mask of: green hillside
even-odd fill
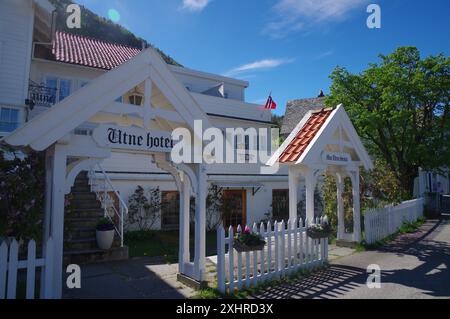
[[[144,39],[138,37],[120,25],[109,20],[99,16],[82,5],[81,29],[67,29],[66,22],[67,15],[66,10],[66,6],[75,2],[68,0],[48,0],[56,7],[57,13],[57,18],[56,29],[58,30],[80,35],[87,36],[109,42],[117,43],[137,48],[141,48],[143,42],[147,47],[151,46],[156,49],[167,63],[173,65],[181,66],[180,64]]]

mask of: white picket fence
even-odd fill
[[[43,258],[36,259],[36,244],[34,240],[28,241],[27,260],[19,260],[19,244],[15,239],[9,245],[4,241],[0,246],[0,299],[16,299],[17,295],[17,282],[19,270],[26,269],[26,299],[35,299],[36,275],[36,269],[41,266],[42,276],[40,294],[41,299],[51,299],[53,286],[52,281],[53,269],[52,264],[54,247],[52,238],[50,238],[45,246]]]
[[[404,222],[412,222],[416,221],[423,216],[424,206],[424,198],[420,198],[414,200],[406,201],[396,206],[390,205],[380,209],[373,209],[365,211],[364,220],[366,241],[368,244],[372,244],[389,236],[397,232]]]
[[[253,224],[253,232],[261,235],[267,243],[262,251],[238,252],[233,249],[234,239],[234,229],[230,226],[227,237],[223,227],[219,227],[217,234],[217,270],[218,290],[223,293],[234,293],[235,289],[239,290],[260,284],[267,281],[284,277],[301,269],[312,270],[323,265],[328,260],[328,239],[318,240],[313,240],[306,235],[306,230],[309,223],[301,221],[274,223],[273,230],[270,221],[267,225],[267,230],[262,222],[258,230],[257,224]],[[241,227],[237,226],[237,232],[241,231]],[[322,219],[317,219],[316,223],[322,222]]]

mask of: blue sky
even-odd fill
[[[450,1],[444,0],[232,0],[77,0],[82,4],[101,16],[107,17],[109,11],[114,19],[134,33],[154,44],[186,67],[213,73],[233,76],[251,82],[245,99],[249,102],[263,104],[270,91],[278,105],[277,114],[283,114],[287,100],[316,96],[322,88],[327,94],[330,84],[329,75],[337,65],[343,66],[354,72],[359,72],[367,67],[368,63],[377,61],[378,53],[388,54],[399,46],[410,45],[418,47],[423,56],[441,53],[448,55],[450,51]],[[365,11],[370,3],[380,4],[382,29],[368,29],[365,23],[369,14]]]

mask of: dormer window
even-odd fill
[[[140,106],[143,104],[143,100],[144,98],[142,94],[140,93],[135,89],[128,97],[128,100],[130,104]]]

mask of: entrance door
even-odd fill
[[[223,195],[224,208],[225,210],[223,223],[227,229],[230,225],[236,228],[239,224],[243,228],[246,224],[246,190],[224,190]]]
[[[179,229],[179,192],[175,191],[162,191],[161,212],[161,228],[164,230],[174,230]]]

